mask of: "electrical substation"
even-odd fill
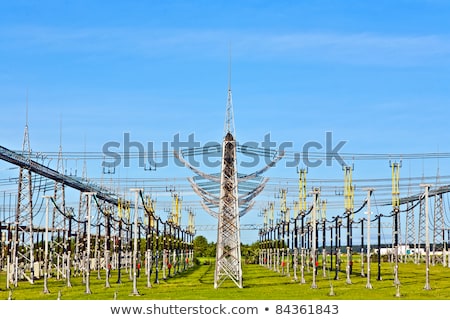
[[[193,172],[194,176],[174,180],[130,179],[114,179],[115,167],[103,167],[103,179],[92,179],[87,174],[86,163],[92,155],[64,153],[61,144],[58,152],[50,155],[32,151],[27,118],[22,150],[11,150],[4,146],[0,146],[0,160],[16,169],[15,173],[2,180],[0,225],[1,237],[0,268],[6,275],[5,289],[20,290],[22,281],[35,285],[36,279],[43,279],[43,293],[53,291],[47,282],[50,277],[60,279],[70,289],[73,277],[83,277],[84,294],[91,294],[90,278],[104,279],[105,287],[126,281],[134,283],[130,295],[139,296],[138,278],[145,278],[146,288],[152,288],[165,280],[193,268],[195,259],[194,238],[205,230],[212,230],[217,234],[214,279],[214,288],[218,289],[224,281],[230,280],[239,288],[243,288],[241,233],[249,229],[257,232],[258,251],[256,261],[261,266],[290,277],[295,282],[317,288],[316,278],[321,277],[330,279],[330,295],[334,295],[332,281],[342,281],[351,286],[353,277],[366,277],[366,289],[373,289],[373,281],[382,280],[381,265],[390,262],[397,293],[401,297],[402,265],[408,263],[425,265],[422,281],[425,290],[430,290],[429,270],[437,265],[450,268],[448,201],[450,176],[438,173],[434,176],[410,176],[402,178],[401,170],[403,161],[449,158],[449,154],[359,155],[345,155],[349,164],[342,166],[342,179],[309,178],[313,174],[307,166],[294,168],[290,178],[270,177],[270,170],[286,158],[293,158],[295,154],[260,148],[252,148],[238,143],[235,131],[231,87],[229,87],[222,144],[211,148],[184,149],[164,156],[175,158],[184,164],[186,174]],[[385,162],[387,176],[378,178],[354,178],[355,175],[363,177],[352,161],[375,160]],[[205,172],[189,162],[189,157],[209,152],[220,154],[220,172]],[[255,156],[270,157],[271,161],[254,172],[241,173],[237,161],[239,154],[250,152]],[[70,173],[65,165],[73,157],[84,163],[81,175]],[[215,225],[196,225],[196,218],[206,214],[215,219]],[[243,215],[255,215],[257,223],[242,224]],[[183,193],[194,192],[196,199],[185,205]],[[159,195],[165,194],[171,201],[158,202],[155,189]],[[326,154],[316,154],[317,159],[326,159]],[[304,280],[307,274],[312,276],[312,282]],[[375,261],[379,269],[370,269]],[[149,173],[157,168],[147,167]]]

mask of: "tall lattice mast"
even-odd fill
[[[229,81],[224,132],[222,145],[218,144],[215,153],[221,152],[221,172],[217,174],[204,173],[184,159],[184,153],[206,152],[202,150],[188,150],[175,151],[175,156],[187,167],[198,175],[188,179],[195,193],[200,196],[203,209],[212,216],[218,219],[216,261],[214,281],[214,287],[218,288],[226,279],[231,279],[238,287],[242,288],[242,277],[240,243],[240,227],[239,218],[251,210],[254,204],[254,198],[261,193],[269,178],[263,178],[262,174],[277,163],[284,156],[284,152],[278,153],[272,150],[268,153],[273,156],[272,161],[262,168],[250,174],[238,174],[236,155],[237,151],[243,152],[235,139],[234,119],[231,87]],[[260,155],[267,156],[267,150],[254,149]]]
[[[68,224],[65,197],[65,186],[63,182],[59,181],[55,181],[54,190],[54,205],[53,209],[51,231],[52,229],[52,255],[51,264],[55,267],[58,280],[61,276],[67,280],[67,286],[70,286],[70,279],[69,260],[67,243],[69,239]],[[62,149],[62,125],[60,122],[60,142],[56,170],[62,174],[64,174],[64,169]]]
[[[226,113],[224,138],[222,144],[222,161],[221,166],[220,189],[218,220],[218,226],[214,283],[214,287],[218,288],[225,279],[229,278],[240,288],[242,288],[242,274],[240,244],[240,233],[239,214],[238,191],[237,166],[236,155],[236,144],[234,128],[234,120],[231,87],[229,83]]]
[[[228,133],[230,133],[234,139],[235,135],[234,118],[234,113],[232,100],[231,81],[231,62],[230,60],[229,71],[228,93],[227,100],[226,113],[224,131],[224,137],[226,137]]]
[[[32,178],[31,171],[22,167],[19,168],[18,193],[15,222],[15,232],[13,254],[14,276],[13,274],[14,283],[17,287],[17,281],[19,277],[25,277],[30,283],[34,283],[34,259],[33,228],[33,214],[32,191]],[[28,128],[28,97],[27,95],[26,123],[24,131],[24,137],[22,149],[22,155],[30,161],[31,153]]]

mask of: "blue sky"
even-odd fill
[[[326,132],[332,132],[334,146],[340,141],[347,141],[340,151],[350,154],[417,154],[450,152],[448,122],[450,99],[450,2],[437,0],[359,1],[254,1],[0,1],[0,109],[2,113],[0,144],[15,151],[21,149],[28,95],[28,116],[32,151],[57,152],[61,134],[63,150],[67,152],[101,152],[104,144],[110,141],[123,142],[123,133],[129,133],[132,140],[142,143],[153,142],[157,151],[164,141],[171,142],[177,133],[184,141],[192,133],[200,143],[222,140],[227,92],[230,45],[232,54],[232,86],[237,138],[239,142],[262,141],[268,132],[275,143],[292,142],[292,151],[300,151],[306,143],[312,141],[325,145]],[[448,176],[449,157],[433,158],[387,156],[377,160],[354,160],[354,179],[362,179],[361,185],[375,178],[390,178],[389,160],[402,160],[402,177],[434,176],[439,165],[440,175]],[[254,212],[245,217],[242,223],[262,222],[257,212],[273,195],[277,186],[289,185],[290,197],[295,200],[296,168],[286,168],[284,161],[266,174],[274,184],[261,196]],[[113,177],[149,177],[168,179],[167,185],[180,183],[187,200],[190,195],[184,178],[193,175],[188,169],[169,166],[150,173],[138,168],[119,168]],[[335,160],[332,166],[311,167],[307,176],[321,185],[323,179],[344,179],[341,167]],[[101,160],[88,162],[88,176],[101,178]],[[7,163],[0,163],[1,179],[15,174]],[[197,224],[214,224],[198,207]],[[81,160],[67,160],[67,167],[81,171]],[[356,196],[363,197],[365,192],[357,185]],[[243,238],[250,243],[255,236],[245,234]],[[190,204],[195,206],[196,199],[192,197]]]

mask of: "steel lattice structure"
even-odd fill
[[[34,283],[34,253],[33,230],[33,214],[32,175],[31,170],[24,167],[20,167],[19,172],[18,191],[15,222],[12,261],[11,262],[13,266],[11,276],[16,287],[18,278],[23,277],[27,278],[30,283]],[[24,130],[24,137],[22,151],[22,157],[25,163],[30,163],[30,156],[31,152],[28,128],[28,118]]]
[[[221,170],[220,174],[206,174],[193,166],[183,157],[206,151],[192,149],[184,150],[174,155],[197,175],[189,180],[194,192],[200,196],[202,206],[209,214],[218,219],[217,230],[217,240],[214,285],[216,289],[227,279],[231,279],[239,288],[243,288],[242,281],[241,255],[240,248],[240,217],[247,213],[254,205],[253,199],[263,190],[268,180],[261,175],[283,157],[283,153],[276,156],[276,152],[256,148],[252,151],[261,155],[273,155],[273,160],[263,168],[251,174],[244,175],[238,173],[237,164],[237,152],[244,150],[235,139],[234,118],[231,89],[229,86],[227,100],[224,136],[221,147]],[[216,146],[216,154],[220,147]],[[248,152],[248,146],[244,149]]]

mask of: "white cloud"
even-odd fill
[[[414,36],[395,36],[360,33],[355,34],[309,33],[294,33],[290,34],[256,35],[248,36],[245,42],[250,51],[264,51],[267,55],[310,60],[323,60],[342,63],[359,64],[404,65],[443,62],[450,60],[450,38],[436,35]]]
[[[22,48],[44,52],[85,53],[95,53],[124,54],[134,56],[184,56],[189,59],[223,57],[228,50],[228,44],[232,44],[234,57],[253,60],[286,59],[305,62],[320,61],[349,64],[388,65],[414,65],[447,63],[450,59],[450,38],[445,35],[391,35],[360,33],[324,33],[312,32],[278,33],[232,30],[139,29],[125,28],[97,28],[61,29],[42,27],[18,27],[0,30],[0,35],[3,39],[3,50]]]

